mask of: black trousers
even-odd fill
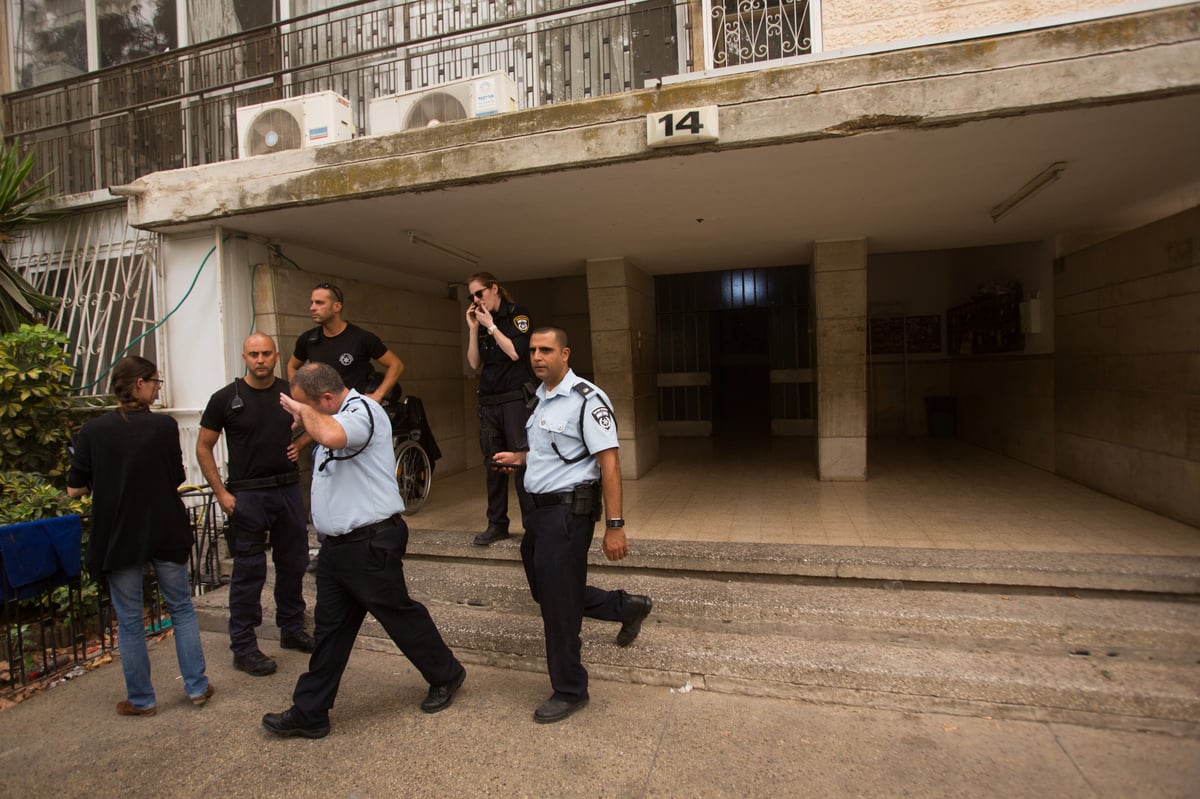
[[[316,647],[310,659],[308,671],[299,678],[293,694],[293,712],[308,724],[326,721],[332,707],[358,632],[368,611],[377,619],[394,642],[430,685],[445,685],[458,675],[462,667],[442,638],[426,608],[409,596],[404,577],[402,559],[408,543],[408,527],[397,516],[397,524],[365,540],[339,542],[337,537],[326,537],[317,566],[317,599],[314,613]]]
[[[592,543],[595,525],[590,516],[574,515],[570,504],[534,508],[526,518],[526,531],[521,542],[522,560],[533,598],[539,603],[543,620],[548,671],[555,698],[573,701],[588,697],[588,674],[581,661],[581,630],[583,617],[620,622],[626,620],[625,592],[603,590],[587,585],[587,555]]]
[[[305,603],[301,584],[309,561],[306,519],[299,483],[279,487],[238,491],[234,513],[230,520],[234,533],[231,549],[233,568],[229,591],[229,621],[230,647],[235,655],[242,656],[259,651],[255,629],[262,624],[261,594],[267,574],[265,545],[270,544],[275,571],[276,623],[283,635],[293,635],[303,632]]]
[[[522,451],[528,449],[525,426],[530,413],[522,400],[518,399],[505,403],[479,406],[480,432],[480,445],[485,461],[490,460],[495,453],[503,451]],[[507,532],[510,525],[508,510],[508,474],[487,467],[485,462],[488,502],[487,513],[488,525]],[[523,526],[531,508],[531,502],[523,485],[524,466],[513,472],[522,516]]]

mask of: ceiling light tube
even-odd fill
[[[464,250],[435,241],[415,231],[405,231],[411,244],[423,246],[441,253],[464,261],[473,265],[479,265],[480,257]]]
[[[1060,161],[1052,164],[1040,173],[1010,196],[991,209],[990,214],[995,224],[1021,204],[1058,179],[1067,166],[1067,162]]]

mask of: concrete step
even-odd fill
[[[652,595],[655,607],[633,647],[615,646],[616,624],[584,620],[584,663],[597,678],[917,711],[928,710],[1017,719],[1057,720],[1109,727],[1159,730],[1200,737],[1200,603],[1195,591],[1166,592],[1163,585],[1192,586],[1191,565],[1171,562],[1156,579],[1150,563],[1127,566],[1089,559],[1074,569],[1013,566],[972,553],[936,551],[922,559],[903,549],[892,563],[880,551],[824,552],[820,549],[639,541],[632,557],[615,568],[598,558],[589,571],[591,584]],[[515,539],[485,548],[471,546],[469,534],[417,533],[413,534],[405,569],[411,593],[428,606],[446,640],[463,661],[545,672],[544,645],[539,610],[529,595]],[[206,629],[224,630],[228,618],[225,590],[199,597],[196,606]],[[397,651],[376,623],[368,617],[358,645],[382,651]],[[306,580],[310,611],[316,597],[312,576]],[[264,619],[273,620],[268,591],[264,591]],[[261,637],[278,636],[268,623]]]
[[[633,539],[630,556],[615,566],[604,559],[595,546],[590,561],[590,568],[704,573],[737,576],[785,577],[848,581],[897,581],[918,584],[1137,592],[1200,596],[1200,558],[1074,553],[991,551],[923,548],[826,546],[682,541]],[[519,535],[485,548],[471,545],[475,532],[421,530],[418,519],[411,519],[410,556],[479,560],[519,560]]]
[[[1200,603],[1120,595],[1090,596],[927,588],[909,591],[892,583],[853,586],[738,580],[724,575],[708,576],[593,570],[590,582],[599,587],[649,595],[655,602],[648,626],[663,624],[700,631],[731,634],[789,636],[815,640],[848,640],[1020,653],[1089,655],[1162,662],[1194,662],[1193,653],[1200,653]],[[412,560],[406,565],[409,591],[423,602],[539,617],[519,563]]]

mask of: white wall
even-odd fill
[[[197,236],[185,237],[163,236],[161,240],[161,274],[159,307],[163,315],[175,310],[160,329],[160,370],[167,382],[164,388],[164,402],[170,409],[184,411],[202,409],[212,391],[224,382],[227,373],[225,339],[227,321],[223,287],[224,280],[218,230]]]

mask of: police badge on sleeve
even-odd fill
[[[525,315],[519,315],[513,318],[513,323],[517,330],[522,334],[528,333],[531,325],[529,317]]]
[[[600,427],[607,431],[612,429],[614,422],[612,414],[607,407],[601,406],[592,410],[591,415]]]

